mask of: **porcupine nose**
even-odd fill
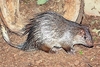
[[[94,46],[93,43],[94,42],[88,41],[87,40],[88,47],[91,48]]]

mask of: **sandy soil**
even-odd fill
[[[59,51],[58,52],[53,54],[44,52],[44,51],[39,50],[37,51],[27,52],[16,49],[10,46],[3,40],[2,35],[0,35],[0,67],[100,67],[100,32],[96,33],[95,30],[93,33],[93,29],[98,28],[96,29],[100,29],[100,17],[86,16],[85,14],[82,24],[83,24],[89,27],[92,35],[93,36],[94,46],[93,48],[88,48],[80,45],[76,45],[75,47],[76,51],[75,54],[70,54],[66,53],[63,49]],[[47,2],[45,6],[43,4],[42,6],[36,5],[36,1],[32,2],[31,2],[27,0],[24,0],[20,2],[21,4],[21,12],[25,18],[29,19],[35,16],[31,16],[33,15],[40,12],[44,11],[44,9],[44,7],[46,11],[48,9],[46,8],[45,8],[48,4]],[[22,37],[18,36],[15,34],[10,32],[10,36],[11,40],[12,41],[16,44],[23,42],[26,38],[27,37]],[[49,7],[51,7],[52,4],[56,4],[57,5],[60,3],[54,2],[53,1],[54,0],[51,0],[51,2],[49,2],[49,4],[51,3],[51,5],[49,5]],[[58,6],[52,5],[54,6],[56,6],[52,8],[53,9],[56,11],[57,11],[56,8],[54,8]],[[58,9],[58,13],[62,14],[60,9],[60,12]],[[34,7],[33,5],[34,3]],[[33,8],[35,9],[32,9]]]

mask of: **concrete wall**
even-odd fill
[[[100,0],[84,0],[85,4],[85,10],[84,8],[85,13],[89,15],[100,16]]]

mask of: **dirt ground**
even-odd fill
[[[0,67],[100,67],[100,30],[99,32],[100,28],[100,17],[96,17],[90,16],[85,15],[83,20],[82,23],[84,25],[88,26],[91,32],[93,39],[94,43],[94,47],[92,48],[88,48],[80,45],[76,45],[75,47],[76,51],[75,54],[70,54],[66,53],[63,49],[54,54],[44,52],[44,51],[39,50],[37,51],[27,52],[16,49],[8,45],[3,39],[1,33],[0,36]],[[21,3],[20,8],[21,13],[25,18],[29,19],[35,16],[34,15],[34,14],[44,11],[48,10],[48,9],[49,8],[50,8],[49,10],[52,10],[56,11],[61,14],[63,14],[62,10],[58,9],[58,6],[55,6],[56,5],[60,5],[59,6],[60,7],[63,6],[58,4],[62,3],[60,2],[61,3],[57,2],[62,0],[58,0],[54,1],[52,0],[44,5],[39,6],[39,5],[36,4],[36,1],[32,0],[33,1],[27,0],[23,0],[19,2]],[[10,34],[11,42],[12,40],[15,44],[22,43],[26,38],[27,37],[22,37],[18,36],[15,34],[14,33],[10,33]],[[52,4],[56,4],[54,5]],[[48,7],[47,9],[47,5]],[[98,30],[95,30],[96,29]]]

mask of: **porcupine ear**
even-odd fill
[[[82,36],[83,38],[85,36],[85,32],[84,29],[80,29],[80,32],[79,30],[78,35]]]

